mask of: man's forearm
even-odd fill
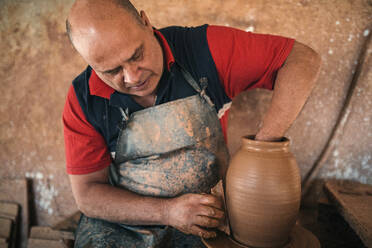
[[[318,54],[311,49],[301,44],[296,42],[285,64],[278,72],[273,95],[270,107],[265,115],[260,128],[256,136],[257,140],[275,141],[283,137],[285,133],[297,117],[310,94],[315,82],[320,69],[320,58]]]
[[[187,234],[197,235],[206,238],[216,237],[216,233],[210,228],[216,228],[220,226],[224,223],[224,214],[221,200],[217,197],[209,194],[185,194],[172,198],[161,198],[141,196],[127,190],[114,187],[108,184],[105,177],[107,173],[107,168],[98,172],[98,176],[93,173],[87,176],[70,176],[74,196],[79,208],[87,217],[98,218],[117,223],[132,225],[169,225]],[[88,177],[88,181],[93,178],[98,178],[101,176],[102,181],[90,182],[82,182]]]
[[[167,219],[166,212],[164,208],[166,199],[142,196],[134,193],[127,190],[114,187],[108,184],[100,183],[91,183],[85,193],[86,197],[81,197],[77,202],[80,210],[89,217],[104,219],[109,221],[132,225],[167,225]]]

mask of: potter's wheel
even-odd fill
[[[290,237],[290,242],[282,248],[320,248],[320,244],[318,240],[312,233],[297,224],[294,228]],[[240,244],[233,240],[223,232],[218,232],[216,238],[208,239],[202,239],[203,243],[209,248],[250,248]]]

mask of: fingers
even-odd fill
[[[201,204],[206,205],[219,209],[224,209],[223,203],[220,198],[210,194],[204,194],[202,195],[201,196]]]
[[[194,220],[194,224],[195,224],[202,227],[210,228],[214,228],[219,227],[222,223],[221,221],[213,218],[210,218],[206,216],[196,216]]]
[[[225,215],[224,211],[223,211],[219,209],[207,206],[201,206],[198,211],[197,214],[201,216],[205,216],[213,218],[220,220],[224,219]]]
[[[216,232],[212,231],[210,231],[200,228],[199,226],[193,225],[190,230],[191,234],[202,237],[203,238],[207,238],[205,239],[212,238],[216,237]]]
[[[205,238],[211,238],[216,236],[216,232],[208,229],[211,228],[217,228],[223,225],[225,218],[221,200],[216,196],[205,194],[186,194],[172,200],[173,204],[170,209],[169,220],[170,225],[185,233],[196,235]]]

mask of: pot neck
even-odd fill
[[[253,135],[250,135],[242,137],[242,149],[259,152],[289,152],[289,146],[290,142],[288,138],[283,137],[282,140],[273,142],[263,141],[258,141],[254,139],[256,137]]]

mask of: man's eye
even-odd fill
[[[105,72],[108,74],[113,75],[117,74],[120,70],[122,68],[116,68],[116,69],[109,71]]]
[[[142,59],[143,57],[143,53],[141,52],[142,53],[135,54],[135,56],[131,59],[134,61],[138,61]]]

